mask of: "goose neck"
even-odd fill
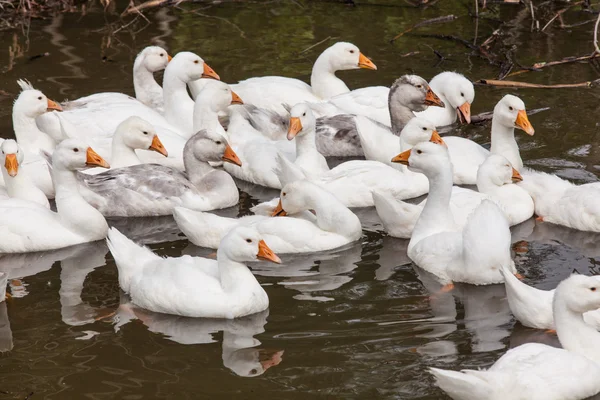
[[[151,102],[150,93],[162,92],[162,88],[156,81],[152,72],[147,69],[144,65],[143,58],[139,57],[135,60],[133,71],[133,75],[134,91],[137,99],[143,103],[148,105]]]
[[[26,152],[37,153],[40,148],[51,153],[55,146],[54,140],[48,135],[40,130],[37,126],[35,119],[18,112],[13,112],[13,124],[15,136],[18,143]]]
[[[170,114],[176,112],[178,106],[184,103],[192,101],[187,92],[186,82],[177,75],[176,71],[167,69],[164,74],[163,83],[163,91],[165,112],[166,116],[168,112]]]
[[[305,199],[307,207],[315,211],[316,217],[316,223],[322,230],[339,234],[343,236],[350,237],[357,239],[362,229],[360,222],[357,216],[340,202],[333,194],[320,191],[311,193]]]
[[[197,97],[194,105],[193,114],[193,128],[195,133],[203,129],[215,132],[219,131],[218,127],[220,124],[218,114],[211,106],[208,102],[203,100],[201,95]]]
[[[335,74],[336,70],[331,62],[331,58],[327,50],[318,57],[313,66],[311,77],[311,86],[314,94],[321,99],[327,99],[340,94],[346,93],[350,91],[347,85],[339,78]]]
[[[523,165],[518,146],[514,136],[514,127],[508,127],[498,122],[496,118],[492,118],[491,145],[490,150],[491,154],[498,154],[506,157],[511,162],[512,166],[518,170],[522,169]]]
[[[124,142],[121,134],[115,134],[112,143],[112,147],[111,164],[113,168],[118,168],[128,166],[142,164],[134,149],[126,145]]]
[[[217,256],[220,278],[221,285],[224,291],[231,293],[239,294],[239,292],[250,285],[251,286],[258,285],[256,279],[249,269],[245,264],[231,260],[225,253],[225,251],[220,247],[217,251]]]
[[[295,137],[296,143],[296,154],[297,158],[301,156],[317,152],[315,129],[313,128],[307,128],[307,132],[303,132],[303,135],[298,135]]]
[[[410,108],[403,104],[397,102],[393,103],[389,100],[388,105],[390,114],[391,122],[391,128],[393,135],[400,136],[402,130],[411,119],[415,117],[414,113]]]
[[[585,322],[582,314],[571,310],[555,295],[553,306],[554,316],[557,334],[560,342],[564,349],[577,353],[588,358],[597,363],[600,363],[600,349],[597,347],[600,340],[600,333]]]

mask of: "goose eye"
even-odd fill
[[[303,116],[306,116],[306,113],[303,113]]]
[[[148,132],[147,131],[143,131],[144,136],[145,135],[148,135]]]
[[[250,239],[246,239],[247,244],[248,243],[252,243],[252,240]]]
[[[514,110],[512,106],[509,106],[509,110],[512,111]]]
[[[460,92],[462,93],[460,93],[461,97],[464,97],[464,93]]]
[[[216,141],[217,146],[218,145],[221,145],[223,143],[220,141]]]
[[[286,195],[285,191],[284,193],[283,191],[282,196],[285,197]]]
[[[417,150],[417,154],[422,154],[422,151],[421,150]]]
[[[194,63],[197,64],[199,63],[199,60],[195,60]]]
[[[258,373],[257,369],[252,369],[250,372],[251,375],[254,375]]]
[[[77,148],[73,148],[74,153],[75,152],[79,152],[79,149]]]
[[[591,291],[594,292],[596,291],[596,287],[594,287],[590,288]]]
[[[353,50],[349,50],[350,53],[353,54],[356,52]]]
[[[40,96],[39,95],[38,100],[42,100],[42,96]]]
[[[425,127],[423,127],[422,130],[425,131],[428,129]]]
[[[420,89],[421,87],[422,89],[422,85],[418,84],[420,85],[415,86]]]
[[[163,57],[164,57],[164,53],[160,53],[160,56]]]

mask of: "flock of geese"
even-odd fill
[[[523,101],[514,95],[503,96],[493,110],[490,150],[464,137],[439,135],[436,127],[469,122],[475,94],[473,84],[461,74],[443,71],[428,82],[416,75],[403,75],[389,87],[369,87],[351,90],[334,72],[359,68],[377,70],[375,64],[350,43],[338,42],[324,51],[314,63],[310,85],[296,79],[275,76],[252,78],[228,86],[196,53],[181,52],[171,58],[164,49],[151,45],[138,54],[133,67],[135,98],[119,93],[100,93],[58,104],[26,81],[18,81],[22,89],[13,106],[14,140],[1,141],[0,253],[37,252],[105,239],[118,267],[119,283],[135,305],[156,312],[183,316],[231,319],[266,311],[270,299],[245,263],[259,259],[280,263],[279,253],[307,253],[333,249],[361,239],[363,226],[351,207],[375,207],[389,236],[409,239],[408,256],[418,266],[436,277],[443,292],[452,290],[454,282],[481,285],[505,283],[511,311],[522,324],[531,328],[556,330],[563,350],[539,344],[526,344],[510,350],[487,371],[430,369],[438,385],[454,399],[582,399],[600,392],[600,278],[574,275],[563,281],[554,291],[540,291],[521,282],[511,255],[509,227],[532,217],[584,231],[600,232],[600,184],[575,185],[556,176],[524,168],[515,137],[515,128],[534,135]],[[105,217],[134,217],[172,215],[181,230],[195,245],[217,249],[216,260],[190,256],[162,258],[109,226]],[[240,199],[235,179],[280,190],[280,197],[253,207],[254,215],[237,218],[221,217],[209,211],[235,206]],[[330,169],[325,156],[365,156]],[[426,194],[427,199],[416,205],[405,200]],[[159,85],[152,74],[164,69],[163,85]],[[455,185],[476,185],[477,191]],[[54,212],[48,199],[54,199]]]

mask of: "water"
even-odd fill
[[[441,399],[446,397],[434,387],[425,367],[469,368],[488,367],[509,348],[531,340],[557,345],[556,337],[521,327],[510,315],[503,286],[459,286],[452,293],[431,300],[432,279],[413,267],[406,255],[407,242],[387,237],[373,209],[357,210],[365,228],[361,242],[329,253],[283,257],[283,267],[257,263],[252,268],[272,301],[268,312],[233,322],[177,318],[135,309],[119,291],[115,264],[103,243],[94,243],[49,253],[0,257],[0,269],[10,272],[13,299],[0,304],[0,398],[43,399],[191,399],[248,398]],[[93,10],[84,16],[69,14],[32,22],[28,31],[0,32],[0,87],[9,94],[0,98],[0,137],[12,137],[11,104],[18,91],[15,79],[26,78],[53,99],[75,98],[102,90],[132,93],[131,66],[136,53],[149,43],[164,45],[171,54],[187,49],[198,53],[228,82],[272,73],[309,79],[311,64],[326,44],[298,55],[303,50],[327,37],[353,42],[378,65],[379,71],[349,71],[339,74],[352,88],[374,85],[388,85],[401,74],[413,71],[428,79],[442,70],[458,70],[473,79],[496,78],[499,69],[457,43],[405,35],[392,46],[387,40],[421,20],[449,14],[461,17],[450,24],[424,26],[415,33],[454,34],[472,41],[477,28],[478,44],[487,38],[499,23],[482,19],[477,27],[462,4],[444,1],[422,11],[394,2],[355,8],[333,3],[289,3],[195,5],[149,13],[150,26],[141,19],[129,26]],[[598,91],[594,89],[533,90],[501,89],[477,86],[473,113],[489,111],[506,92],[519,95],[530,109],[549,106],[552,110],[530,117],[536,136],[517,135],[525,164],[582,182],[597,181]],[[573,271],[597,275],[598,235],[579,232],[530,220],[514,229],[515,262],[528,283],[549,290]],[[562,31],[553,25],[544,33],[530,33],[528,15],[521,6],[503,6],[491,17],[524,22],[504,29],[508,41],[518,46],[515,58],[524,65],[592,52],[592,24]],[[181,237],[171,217],[110,221],[130,236],[147,243],[160,254],[174,256],[185,254],[209,255],[213,251],[194,247]],[[577,82],[597,79],[597,73],[589,64],[570,64],[521,75],[518,79],[539,83]],[[245,214],[250,206],[275,194],[243,184],[240,206],[225,213]],[[489,141],[489,125],[462,127],[459,133],[484,144]],[[571,11],[564,15],[567,25],[591,18],[588,14]],[[447,58],[441,63],[431,48]],[[50,53],[30,61],[29,57]]]

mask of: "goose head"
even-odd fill
[[[575,274],[564,280],[557,286],[554,298],[554,307],[559,303],[563,303],[561,304],[574,313],[583,313],[600,308],[600,277],[596,276],[588,276]]]
[[[328,59],[331,69],[335,71],[339,70],[343,70],[360,69],[358,68],[376,70],[377,68],[375,64],[361,52],[358,47],[351,43],[345,42],[338,42],[325,50],[319,58],[322,56]]]
[[[447,145],[445,143],[438,133],[435,125],[428,120],[420,117],[415,117],[408,122],[401,132],[400,136],[402,141],[412,147],[419,143],[429,141],[445,146]]]
[[[241,167],[242,162],[223,136],[213,131],[203,129],[198,132],[188,140],[184,148],[184,158],[187,154],[191,154],[197,160],[204,162],[228,162]]]
[[[502,186],[508,184],[519,182],[523,180],[522,176],[520,174],[504,156],[495,154],[491,154],[486,159],[479,167],[477,174],[477,181],[478,187],[484,185]]]
[[[63,141],[56,147],[52,156],[52,164],[55,169],[60,169],[72,171],[81,170],[92,167],[97,167],[110,168],[109,164],[90,147],[80,140],[76,139],[68,139]]]
[[[298,180],[287,184],[283,187],[280,193],[280,200],[272,214],[272,216],[285,216],[289,214],[295,214],[311,209],[307,206],[310,202],[311,194],[320,189],[314,184],[306,180]]]
[[[412,111],[418,112],[423,111],[429,106],[434,106],[445,107],[443,102],[431,89],[426,80],[416,75],[404,75],[395,81],[390,88],[388,101],[392,112],[397,105],[401,105],[408,108]]]
[[[201,103],[202,107],[208,107],[215,112],[224,112],[231,105],[240,105],[244,104],[242,99],[231,89],[229,85],[223,82],[211,80],[206,82],[203,88],[198,95],[196,99],[197,102]]]
[[[508,128],[517,128],[521,129],[530,135],[534,135],[535,131],[528,118],[526,111],[524,102],[519,98],[513,95],[507,94],[496,105],[493,112],[493,120]]]
[[[2,167],[6,169],[10,177],[14,177],[17,175],[19,166],[22,164],[24,157],[23,151],[20,148],[15,140],[9,139],[4,141],[0,147],[0,162],[2,163]]]
[[[436,75],[430,82],[430,86],[434,87],[447,101],[446,107],[456,110],[459,119],[461,123],[470,123],[471,119],[471,105],[474,101],[475,93],[474,87],[471,81],[466,78],[461,74],[447,71]]]
[[[30,118],[35,118],[47,112],[55,110],[58,111],[62,111],[62,107],[56,102],[47,98],[41,91],[33,89],[24,90],[20,93],[15,102],[13,108],[13,114],[20,114]]]
[[[408,166],[409,170],[420,173],[422,173],[429,177],[435,175],[444,169],[451,169],[451,165],[448,152],[446,147],[432,142],[421,142],[411,149],[401,153],[392,159],[392,162],[396,162]]]
[[[139,117],[133,116],[128,118],[119,124],[115,133],[115,137],[120,138],[126,146],[132,149],[140,149],[156,151],[166,157],[168,156],[167,150],[161,142],[152,124]]]
[[[290,140],[297,136],[302,136],[311,131],[315,131],[316,120],[312,111],[308,105],[304,103],[298,103],[290,111],[291,116],[287,135],[287,139]]]
[[[233,229],[228,233],[223,238],[219,247],[219,251],[223,251],[230,260],[241,263],[262,260],[270,261],[279,264],[281,260],[268,246],[255,228],[241,226]]]
[[[156,46],[148,46],[143,50],[138,57],[141,57],[143,65],[147,70],[153,73],[159,71],[164,70],[167,66],[169,62],[172,58],[162,47]]]
[[[205,63],[203,59],[197,55],[191,52],[178,52],[168,64],[166,68],[166,72],[177,76],[182,81],[187,83],[202,78],[210,78],[220,80],[219,75]]]

